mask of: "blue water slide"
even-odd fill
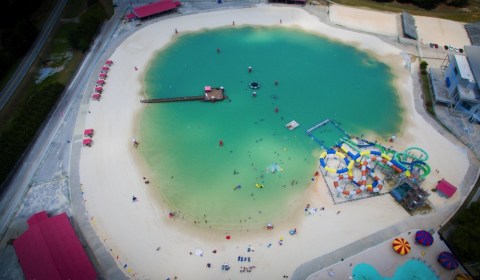
[[[347,155],[354,160],[357,160],[360,156],[360,154],[356,153],[358,154],[353,154],[353,153],[349,151],[348,150]]]
[[[422,161],[414,161],[410,163],[409,162],[410,171],[414,171],[413,170],[416,164],[417,165],[421,165],[426,166],[427,164],[426,162]]]
[[[323,168],[324,166],[325,168],[326,164],[323,158],[320,158],[320,164]]]
[[[343,169],[339,169],[335,172],[338,174],[346,173],[348,170],[348,168],[341,168]]]
[[[370,154],[378,156],[381,156],[381,152],[377,151],[372,151],[374,150],[370,151]]]
[[[389,161],[396,166],[403,171],[403,172],[407,170],[407,168],[399,162],[397,160],[393,159]]]

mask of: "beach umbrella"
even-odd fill
[[[97,80],[97,82],[96,83],[100,85],[102,85],[106,82],[103,80]]]
[[[449,270],[452,270],[458,267],[459,265],[459,264],[454,255],[449,252],[445,252],[447,251],[440,253],[437,259],[438,262],[445,268]]]
[[[394,251],[401,255],[405,255],[409,253],[411,248],[411,247],[408,241],[403,238],[395,238],[392,244]]]
[[[95,100],[100,100],[100,97],[101,95],[97,93],[96,93],[92,95],[92,99]]]
[[[94,132],[95,131],[91,128],[89,129],[85,129],[84,132],[84,136],[88,136],[92,137],[92,136]]]
[[[95,87],[95,91],[100,92],[104,89],[100,86],[97,87]]]
[[[83,140],[83,145],[86,146],[90,146],[92,143],[92,139],[88,138],[84,139]]]
[[[109,67],[108,66],[104,66],[103,68],[102,66],[102,71],[108,71],[109,69]]]
[[[432,245],[434,240],[432,235],[427,231],[423,230],[420,230],[416,232],[415,239],[417,243],[424,246],[428,246]]]
[[[106,60],[105,64],[108,65],[114,64],[113,63],[113,61],[111,60]]]
[[[100,73],[99,76],[99,78],[104,79],[108,76],[107,75],[106,73]]]

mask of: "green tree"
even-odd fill
[[[99,28],[102,23],[107,17],[107,15],[103,7],[98,3],[96,3],[91,5],[87,11],[80,17],[80,23],[76,27],[70,34],[68,39],[71,46],[74,48],[84,52],[88,50],[90,43],[98,31]]]
[[[469,262],[476,262],[480,261],[480,202],[471,203],[470,207],[462,210],[458,213],[453,222],[454,226],[454,230],[449,237],[448,240],[454,248],[455,251],[462,260]]]

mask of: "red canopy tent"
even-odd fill
[[[106,82],[103,80],[97,80],[97,82],[95,83],[102,85]]]
[[[103,79],[107,77],[107,74],[105,73],[100,73],[99,76],[99,78],[103,78]]]
[[[90,138],[85,138],[87,139],[83,139],[83,145],[86,146],[90,146],[92,144],[93,140]]]
[[[96,93],[92,95],[92,99],[95,100],[99,101],[101,96],[100,94]]]
[[[457,188],[450,183],[444,179],[443,179],[439,181],[436,188],[438,192],[439,192],[448,198],[450,198],[456,192]]]
[[[176,9],[177,7],[181,5],[180,1],[164,0],[162,1],[154,2],[152,3],[137,7],[133,9],[133,14],[140,19],[154,15],[164,12]]]
[[[84,136],[88,136],[92,137],[94,132],[94,129],[90,128],[91,129],[85,129],[84,132]]]
[[[98,87],[95,87],[95,91],[98,92],[102,92],[103,91],[103,87],[100,86],[96,86]]]
[[[19,262],[24,274],[25,279],[50,280],[73,279],[89,280],[97,279],[97,274],[74,231],[66,214],[64,213],[49,218],[46,212],[43,211],[33,215],[28,221],[28,229],[13,241],[13,245]]]
[[[111,65],[113,64],[113,61],[111,60],[106,60],[105,64],[110,66]]]

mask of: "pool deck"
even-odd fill
[[[439,254],[444,251],[450,251],[445,244],[440,238],[438,233],[433,234],[434,242],[431,246],[426,247],[421,245],[415,244],[415,234],[417,229],[405,232],[397,236],[405,238],[411,244],[411,250],[409,254],[403,256],[396,253],[392,248],[393,235],[385,234],[387,229],[378,233],[355,242],[359,246],[371,243],[375,244],[380,240],[386,240],[381,243],[373,247],[367,246],[359,253],[342,260],[342,254],[348,256],[352,254],[351,250],[356,245],[352,244],[338,250],[333,253],[325,256],[325,267],[309,276],[296,274],[295,272],[291,279],[305,279],[309,280],[324,279],[350,279],[349,277],[356,279],[352,274],[353,269],[357,264],[366,263],[372,266],[384,277],[392,277],[399,266],[405,263],[406,261],[414,258],[423,262],[441,279],[452,279],[459,273],[464,272],[460,266],[456,269],[450,271],[444,268],[436,261]],[[336,256],[337,261],[334,264],[328,265],[327,257],[330,255],[330,260]]]

